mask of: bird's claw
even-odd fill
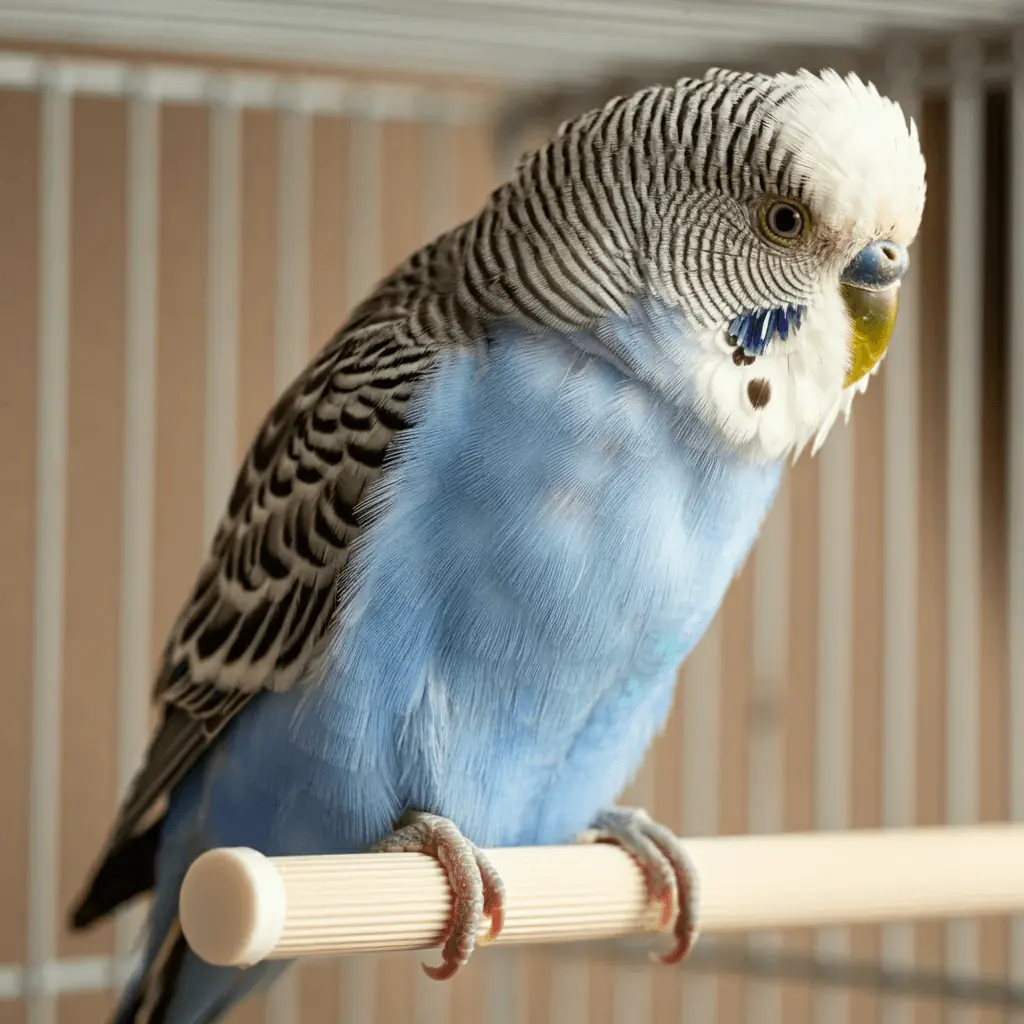
[[[678,963],[688,954],[696,938],[696,884],[688,858],[679,839],[666,827],[654,821],[643,809],[615,808],[599,813],[592,826],[594,841],[615,842],[636,860],[644,874],[650,899],[663,905],[662,928],[667,927],[675,913],[675,945],[671,952],[657,958],[664,964]]]
[[[451,920],[443,944],[441,965],[437,967],[423,966],[424,972],[434,980],[450,979],[469,959],[477,943],[477,925],[482,911],[491,922],[490,942],[497,938],[503,927],[505,894],[502,880],[484,854],[447,818],[413,810],[405,814],[394,832],[377,843],[373,849],[378,852],[421,852],[437,859],[445,873],[452,892],[453,904]]]

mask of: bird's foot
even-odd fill
[[[666,927],[675,915],[674,937],[675,945],[671,952],[658,958],[665,964],[679,963],[688,953],[696,940],[696,884],[688,858],[679,839],[666,827],[656,822],[643,809],[613,808],[600,813],[591,826],[592,831],[586,838],[592,841],[615,842],[636,860],[644,874],[650,900],[660,902],[664,909],[661,927]]]
[[[452,918],[442,946],[442,964],[436,968],[423,965],[424,973],[436,980],[444,980],[452,977],[469,959],[476,945],[478,920],[482,911],[491,921],[490,941],[497,938],[503,926],[505,893],[503,882],[482,852],[447,818],[418,811],[410,811],[403,816],[394,832],[377,843],[373,849],[378,852],[421,852],[437,859],[445,873],[453,896]]]

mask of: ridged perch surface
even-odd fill
[[[700,887],[698,925],[701,932],[731,932],[757,929],[1024,912],[1024,826],[985,827],[696,839],[684,842]],[[282,858],[268,858],[250,849],[218,849],[199,857],[186,876],[180,895],[181,922],[186,938],[199,957],[217,965],[250,965],[261,960],[365,951],[423,949],[439,945],[450,911],[450,894],[440,865],[427,855],[398,853]],[[507,886],[506,921],[499,943],[531,943],[608,938],[658,929],[659,909],[647,903],[644,882],[634,860],[613,844],[497,849],[486,852]]]

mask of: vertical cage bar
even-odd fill
[[[551,975],[551,998],[548,1018],[551,1024],[586,1024],[590,1019],[590,985],[589,966],[586,961],[569,956],[562,956],[553,961]]]
[[[279,161],[277,237],[278,252],[274,369],[275,392],[280,396],[308,362],[310,279],[310,247],[311,127],[309,115],[300,108],[297,96],[294,105],[281,111],[278,143]]]
[[[909,827],[916,823],[917,692],[918,488],[919,464],[919,347],[920,272],[912,270],[901,287],[899,316],[884,368],[884,482],[883,505],[884,531],[883,600],[882,820],[885,827]],[[914,50],[900,49],[890,54],[887,63],[890,95],[900,103],[906,116],[920,125],[919,57]],[[908,924],[893,924],[882,929],[882,961],[889,970],[912,969],[914,961],[914,929]],[[881,1005],[885,1024],[912,1024],[913,1000],[888,996]]]
[[[1024,822],[1024,743],[1020,739],[1024,734],[1024,572],[1024,409],[1024,31],[1017,31],[1013,41],[1011,145],[1011,268],[1010,309],[1011,369],[1010,402],[1008,543],[1009,557],[1008,659],[1010,711],[1008,729],[1010,815],[1015,820]],[[1012,984],[1024,986],[1024,916],[1012,921],[1010,968]]]
[[[239,111],[226,93],[215,96],[208,113],[210,138],[208,271],[203,509],[204,545],[211,543],[238,466],[237,437],[239,332],[241,145],[241,120]]]
[[[748,830],[752,835],[780,832],[783,822],[784,752],[783,714],[788,664],[789,624],[790,497],[789,480],[784,479],[775,506],[766,522],[754,556],[754,613],[753,650],[754,670],[749,721]],[[752,978],[746,987],[746,1018],[750,1024],[781,1024],[781,991],[778,983]],[[781,936],[776,932],[763,932],[750,937],[751,949],[769,954],[779,948]]]
[[[70,199],[72,122],[71,101],[57,73],[47,79],[42,92],[39,218],[40,242],[38,336],[36,515],[33,688],[29,793],[27,965],[29,969],[26,1014],[27,1024],[53,1024],[56,1018],[55,1001],[44,985],[46,970],[56,955],[60,809],[61,716],[64,626],[69,370]]]
[[[371,116],[362,116],[349,121],[348,175],[350,183],[349,201],[346,208],[347,250],[347,270],[346,293],[350,310],[365,298],[381,274],[382,143],[380,122]]]
[[[427,977],[419,967],[413,968],[414,992],[412,1004],[413,1024],[445,1024],[452,1018],[452,986],[438,983]]]
[[[720,699],[722,679],[722,628],[720,612],[687,660],[683,669],[682,814],[682,831],[683,835],[710,836],[718,830],[720,794]],[[681,1024],[697,1021],[715,1021],[718,1014],[718,983],[714,973],[691,972],[683,980],[679,1020]]]
[[[837,830],[849,827],[852,696],[852,652],[854,504],[854,422],[844,425],[840,419],[819,456],[819,513],[820,517],[818,671],[817,697],[815,818],[818,829]],[[820,992],[815,1003],[815,1017],[823,1024],[839,1024],[849,1016],[849,996],[842,988]],[[815,939],[820,956],[842,958],[849,954],[849,932],[843,928],[821,929]]]
[[[526,954],[520,949],[498,947],[486,951],[485,1011],[483,1017],[485,1024],[527,1024],[525,995],[527,988],[526,965]]]
[[[984,94],[981,80],[982,58],[980,42],[969,37],[954,43],[951,52],[950,128],[949,149],[950,170],[948,319],[949,327],[948,416],[947,659],[948,666],[946,803],[948,824],[963,825],[976,821],[978,811],[979,761],[979,680],[980,548],[981,526],[980,506],[982,310],[981,275],[983,255],[983,226]],[[950,923],[947,933],[947,969],[968,975],[977,968],[977,926],[972,920]],[[949,1017],[958,1021],[976,1020],[976,1010],[950,1007]]]
[[[339,966],[341,991],[341,1011],[339,1015],[339,1024],[375,1024],[377,1016],[376,974],[373,957],[365,955],[354,955],[341,958]]]
[[[155,489],[157,337],[159,141],[159,107],[148,93],[144,78],[137,82],[128,104],[127,226],[126,255],[125,430],[124,439],[117,746],[117,781],[119,794],[124,794],[140,764],[149,730],[149,687],[145,684],[151,673],[153,546]],[[141,908],[131,908],[116,919],[116,953],[121,960],[129,957],[135,945],[142,917]]]
[[[346,278],[344,288],[348,312],[364,297],[380,276],[382,217],[382,142],[379,122],[369,115],[348,120],[347,155],[348,191],[345,204]],[[348,1024],[373,1024],[377,1016],[377,956],[344,958],[341,969],[341,1020]]]
[[[282,394],[308,362],[310,282],[311,172],[312,137],[310,119],[302,106],[301,93],[288,97],[279,114],[278,162],[277,270],[276,311],[274,346],[274,386],[276,396]],[[267,993],[266,1012],[268,1024],[299,1024],[299,996],[300,972],[293,967],[281,976]]]
[[[450,123],[439,116],[423,124],[424,140],[424,219],[425,241],[432,240],[453,225],[456,164],[455,159],[455,141]]]
[[[634,1021],[640,1024],[650,1024],[653,1020],[653,995],[649,968],[645,965],[619,965],[614,968],[615,972],[612,993],[612,1019],[615,1024],[629,1024]]]

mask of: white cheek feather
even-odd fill
[[[762,356],[736,363],[736,349],[724,330],[705,332],[696,339],[700,350],[694,369],[695,388],[702,397],[702,413],[720,431],[726,441],[758,461],[776,460],[801,451],[810,442],[816,452],[838,415],[849,410],[854,392],[863,390],[867,377],[850,389],[842,387],[849,369],[849,322],[840,296],[834,295],[807,309],[801,329],[785,341],[775,337]]]

